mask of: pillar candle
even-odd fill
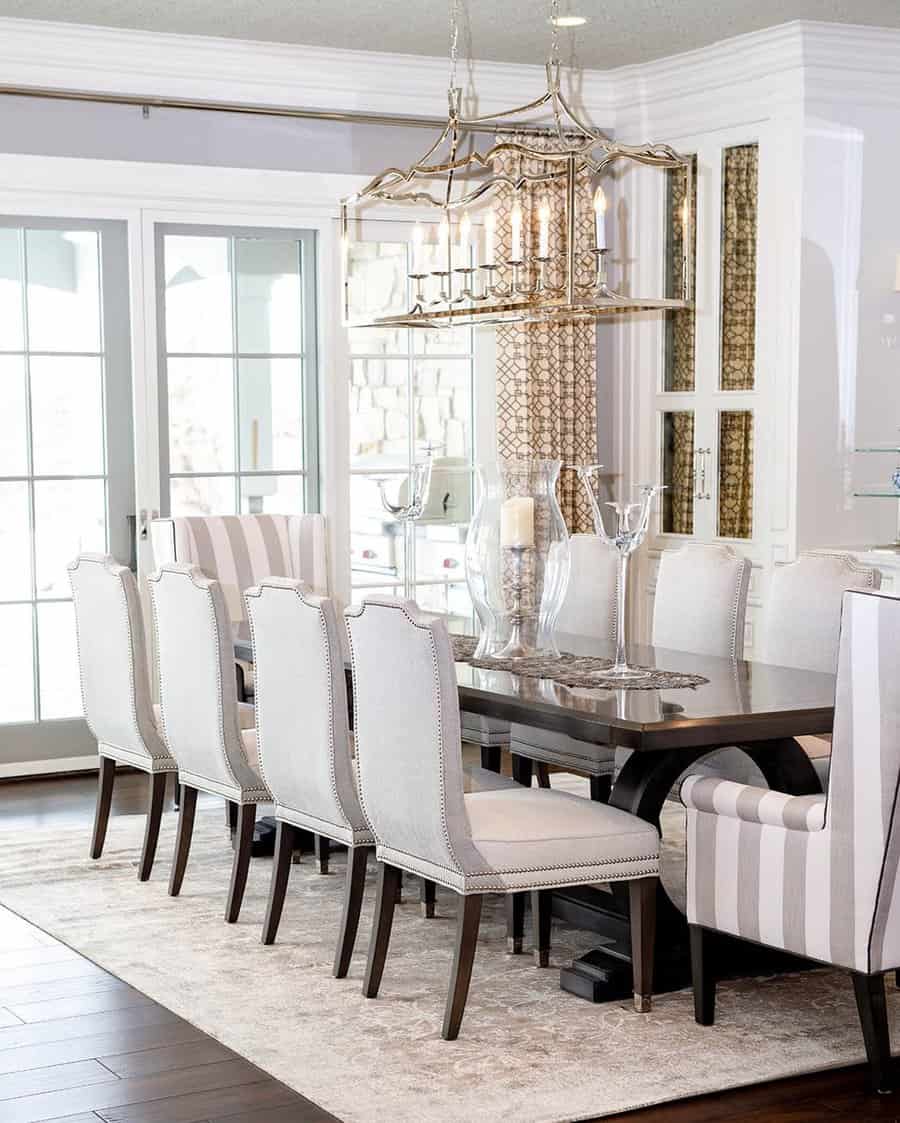
[[[602,186],[598,186],[594,195],[593,204],[595,215],[595,240],[597,249],[606,249],[606,219],[607,201]]]
[[[530,497],[513,497],[502,503],[500,515],[500,539],[502,547],[534,547],[534,499]]]

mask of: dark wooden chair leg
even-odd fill
[[[184,877],[191,844],[197,799],[197,789],[182,784],[180,794],[180,807],[175,852],[170,876],[169,891],[170,896],[177,896],[180,892]]]
[[[156,852],[166,791],[166,772],[149,774],[149,801],[144,840],[138,871],[139,881],[147,881],[150,876]]]
[[[879,1093],[893,1092],[889,1027],[887,1014],[884,975],[852,973],[852,977],[857,1007],[867,1054],[872,1090]]]
[[[226,800],[225,811],[226,809],[226,825],[232,837],[237,829],[238,813],[238,804],[230,800]]]
[[[457,926],[455,952],[442,1029],[442,1037],[446,1040],[456,1040],[465,1008],[476,947],[482,907],[482,895],[460,896]]]
[[[524,918],[526,893],[506,893],[505,901],[507,928],[507,948],[508,954],[519,954],[523,951]]]
[[[651,1010],[655,946],[656,906],[658,878],[651,877],[632,880],[629,885],[630,919],[634,1001],[635,1010],[642,1013]]]
[[[173,782],[173,809],[177,811],[180,809],[180,786],[179,777],[177,772],[172,772]]]
[[[699,1024],[708,1026],[714,1024],[716,987],[710,935],[705,929],[696,925],[689,926],[695,1021]]]
[[[246,681],[243,667],[239,664],[235,662],[235,673],[236,695],[238,702],[247,702],[246,689]]]
[[[348,972],[356,940],[365,885],[366,865],[369,854],[374,852],[373,846],[349,846],[348,851],[343,911],[333,970],[334,978],[344,978]]]
[[[296,832],[296,828],[288,823],[278,820],[276,827],[276,835],[273,866],[266,913],[261,940],[264,945],[272,945],[275,941],[283,908],[290,873]]]
[[[256,814],[256,803],[252,804],[241,804],[239,808],[236,841],[231,877],[225,913],[226,922],[234,923],[238,920],[245,890],[251,856]]]
[[[501,770],[501,748],[498,746],[482,746],[480,751],[481,759],[481,767],[485,769],[499,774]]]
[[[420,894],[421,911],[424,918],[432,918],[435,916],[436,894],[436,886],[433,881],[426,879],[421,879]]]
[[[512,754],[512,776],[515,781],[527,787],[531,787],[532,783],[533,769],[533,761],[529,758],[516,754]]]
[[[533,933],[533,952],[535,964],[541,968],[549,967],[549,959],[551,939],[551,902],[552,896],[550,890],[533,890],[531,894]]]
[[[365,976],[363,986],[363,995],[369,999],[377,996],[383,973],[390,937],[398,890],[400,870],[386,863],[379,863],[376,901]]]
[[[107,829],[115,775],[116,763],[113,759],[101,755],[99,759],[98,788],[95,817],[90,855],[92,859],[98,859],[102,855]]]
[[[590,796],[591,800],[597,802],[608,803],[610,798],[612,783],[612,777],[607,776],[592,776],[589,778],[590,786]]]
[[[539,787],[546,789],[551,788],[549,768],[546,763],[537,762],[534,766]]]
[[[315,837],[315,855],[319,865],[319,873],[326,876],[329,872],[330,841],[327,837],[317,834]]]

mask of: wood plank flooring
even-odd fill
[[[0,909],[0,1123],[235,1123],[333,1123],[335,1118],[175,1015],[6,910]],[[862,1065],[664,1105],[618,1116],[625,1123],[834,1123],[865,1120],[900,1121],[900,1096],[878,1097],[867,1095]],[[93,815],[96,776],[20,781],[0,784],[0,829],[82,824],[87,831]],[[111,814],[144,814],[147,778],[136,774],[118,775]],[[702,1058],[685,1057],[685,1064],[702,1063]],[[203,795],[213,806],[222,802]]]

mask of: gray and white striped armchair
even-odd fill
[[[875,592],[851,591],[844,594],[831,767],[827,794],[795,797],[717,778],[690,776],[680,790],[687,812],[687,912],[691,935],[696,1020],[713,1024],[716,986],[710,972],[708,932],[722,932],[851,971],[874,1087],[885,1091],[889,1086],[890,1047],[883,975],[900,967],[900,826],[897,817],[900,770],[900,600]]]

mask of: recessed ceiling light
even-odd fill
[[[586,17],[575,15],[564,15],[548,21],[560,28],[570,28],[579,27],[585,25],[588,21]]]

